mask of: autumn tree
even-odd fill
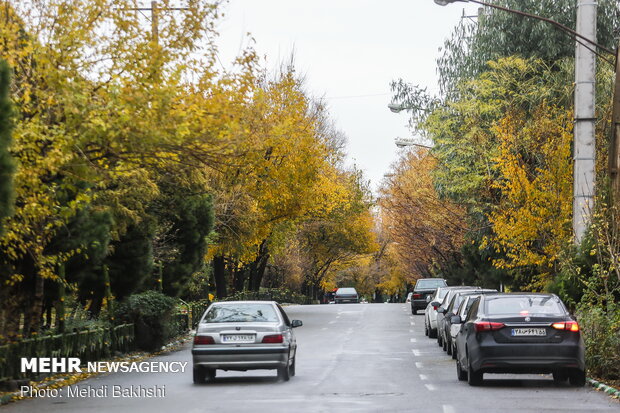
[[[395,165],[390,177],[381,189],[381,223],[397,253],[400,266],[406,270],[414,279],[430,276],[438,269],[446,266],[455,261],[460,261],[460,251],[466,231],[465,218],[465,210],[450,200],[440,198],[433,181],[432,172],[439,162],[432,151],[418,148],[410,151]]]

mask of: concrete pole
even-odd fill
[[[619,44],[616,55],[616,71],[613,101],[612,128],[612,132],[609,157],[609,168],[611,180],[612,198],[615,203],[620,202],[620,129],[620,46]]]
[[[595,186],[595,83],[596,61],[594,53],[581,44],[577,43],[575,61],[575,114],[574,137],[574,175],[573,208],[573,226],[575,243],[580,243],[589,225],[594,204]],[[577,24],[576,31],[581,35],[595,42],[596,37],[597,0],[578,0],[577,13]]]

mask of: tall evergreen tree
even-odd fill
[[[5,61],[0,61],[0,219],[10,215],[13,209],[14,191],[13,184],[14,164],[9,149],[12,141],[11,136],[11,106],[9,97],[10,75],[10,69],[8,65]],[[0,233],[3,228],[0,222]]]

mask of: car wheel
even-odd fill
[[[438,346],[442,347],[443,346],[443,342],[441,334],[438,331],[437,338],[437,342]]]
[[[425,324],[424,326],[425,330],[424,328],[425,336],[429,337],[427,336],[429,336],[429,331],[428,326],[425,318]]]
[[[563,370],[558,370],[560,371],[554,371],[553,374],[553,378],[554,382],[559,383],[565,382],[568,378],[568,374],[567,372]]]
[[[452,345],[452,359],[457,359],[457,353],[456,346],[454,345]]]
[[[434,329],[429,328],[429,338],[437,338],[437,331],[438,330]]]
[[[568,377],[569,383],[573,386],[578,387],[582,387],[584,386],[586,382],[586,378],[585,371],[581,370],[574,370],[570,372],[569,371]]]
[[[447,352],[448,346],[447,340],[446,339],[442,339],[442,348],[444,352]]]
[[[467,357],[468,363],[468,369],[467,376],[468,384],[471,386],[478,386],[482,385],[483,381],[483,373],[478,371],[473,370],[469,356]]]
[[[457,377],[459,381],[463,381],[467,380],[467,372],[464,370],[463,370],[459,360],[458,361],[458,357],[456,363]]]
[[[447,341],[446,344],[446,351],[447,355],[452,355],[452,345],[450,341]]]
[[[412,307],[412,313],[413,315],[417,315],[417,309]]]
[[[201,384],[205,383],[205,372],[203,368],[201,367],[194,367],[193,370],[193,382],[196,384]]]
[[[289,368],[288,366],[286,367],[279,367],[277,371],[278,373],[278,379],[285,381],[289,381],[290,379]]]
[[[294,358],[290,366],[289,367],[289,376],[293,377],[294,376],[296,375],[296,363],[295,365],[296,358]]]

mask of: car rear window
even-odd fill
[[[337,290],[337,294],[357,294],[357,291],[353,288],[348,288],[344,287],[346,288],[340,288]]]
[[[440,280],[434,279],[419,279],[416,284],[415,288],[418,289],[430,289],[442,287],[446,286],[446,284],[445,280],[439,279]]]
[[[565,315],[565,310],[557,298],[549,296],[504,296],[500,297],[494,297],[487,300],[486,305],[486,315],[527,315],[531,314],[548,315]]]
[[[211,323],[240,322],[277,322],[278,318],[274,308],[271,304],[224,304],[220,305],[213,305],[207,312],[202,322]]]

